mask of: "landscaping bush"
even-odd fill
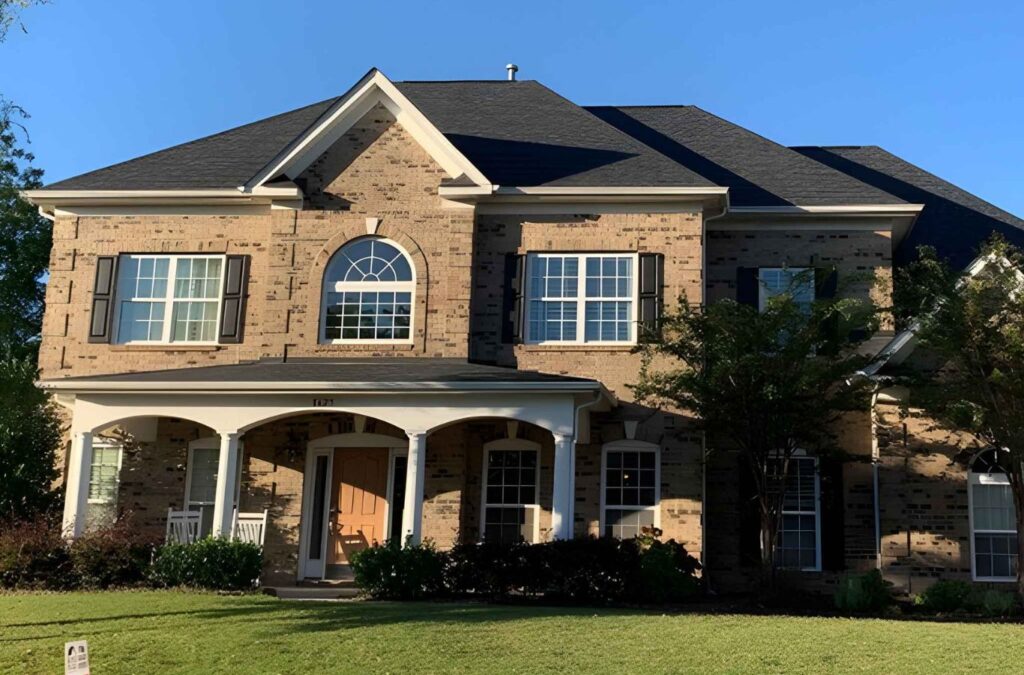
[[[989,617],[1006,617],[1016,614],[1020,607],[1017,595],[1013,592],[990,589],[974,589],[965,601],[965,606],[972,611],[977,612]]]
[[[973,590],[970,583],[958,580],[943,580],[930,585],[914,602],[929,611],[940,612],[952,612],[966,607],[966,603]]]
[[[262,552],[260,547],[252,543],[209,537],[190,544],[167,544],[157,551],[151,570],[150,578],[155,584],[171,587],[180,586],[216,590],[251,590],[257,585],[262,566]]]
[[[424,599],[438,596],[444,592],[445,555],[439,552],[428,541],[419,545],[403,547],[395,540],[383,545],[376,545],[353,554],[349,560],[357,585],[375,599],[411,600]]]
[[[59,523],[42,518],[0,528],[0,587],[8,589],[64,590],[76,588],[78,584],[73,568],[70,553],[61,535]]]
[[[890,584],[884,580],[879,570],[872,570],[862,575],[848,575],[843,578],[835,594],[835,606],[841,611],[854,613],[879,612],[886,608],[892,601],[890,590]]]
[[[653,530],[644,538],[621,540],[592,537],[532,544],[500,544],[492,542],[458,545],[448,552],[438,552],[431,546],[400,548],[397,543],[370,548],[353,556],[352,566],[358,585],[372,597],[392,599],[422,599],[441,595],[485,597],[495,599],[516,595],[537,596],[556,601],[586,604],[603,604],[611,602],[651,603],[678,602],[691,598],[700,589],[696,574],[700,564],[676,541],[663,542],[657,541],[658,532]]]
[[[127,521],[122,521],[109,527],[87,532],[70,544],[69,551],[72,572],[79,587],[93,589],[104,589],[116,586],[138,585],[147,581],[147,573],[159,541],[141,534]]]

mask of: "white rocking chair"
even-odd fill
[[[261,512],[243,513],[235,512],[232,538],[236,540],[255,544],[262,547],[264,542],[268,516],[268,510]]]
[[[198,540],[200,531],[201,515],[199,511],[176,511],[169,507],[167,516],[166,543],[183,544],[191,544]]]

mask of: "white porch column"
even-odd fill
[[[217,473],[212,530],[213,537],[230,537],[232,532],[234,511],[234,497],[236,490],[236,484],[239,433],[233,432],[220,432],[220,447]]]
[[[554,458],[552,508],[552,539],[571,539],[573,535],[574,509],[574,439],[571,435],[554,433],[555,451]]]
[[[405,499],[402,517],[402,546],[408,543],[415,545],[421,543],[422,533],[422,522],[426,448],[426,432],[407,432],[409,439],[409,446],[407,463]]]
[[[66,480],[65,502],[63,515],[62,530],[64,537],[70,539],[77,537],[83,532],[88,499],[88,494],[92,457],[92,432],[77,432],[73,436]]]

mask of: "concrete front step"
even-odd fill
[[[264,587],[263,592],[283,600],[350,600],[359,596],[359,590],[352,584],[340,583],[342,584],[329,584],[302,586],[288,586]]]

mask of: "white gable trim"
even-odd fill
[[[396,119],[451,177],[466,176],[478,185],[489,187],[489,181],[399,90],[382,72],[373,69],[336,103],[308,130],[280,153],[239,190],[247,192],[256,189],[272,178],[283,174],[291,178],[295,177],[325,151],[377,104],[382,104],[394,115]]]

